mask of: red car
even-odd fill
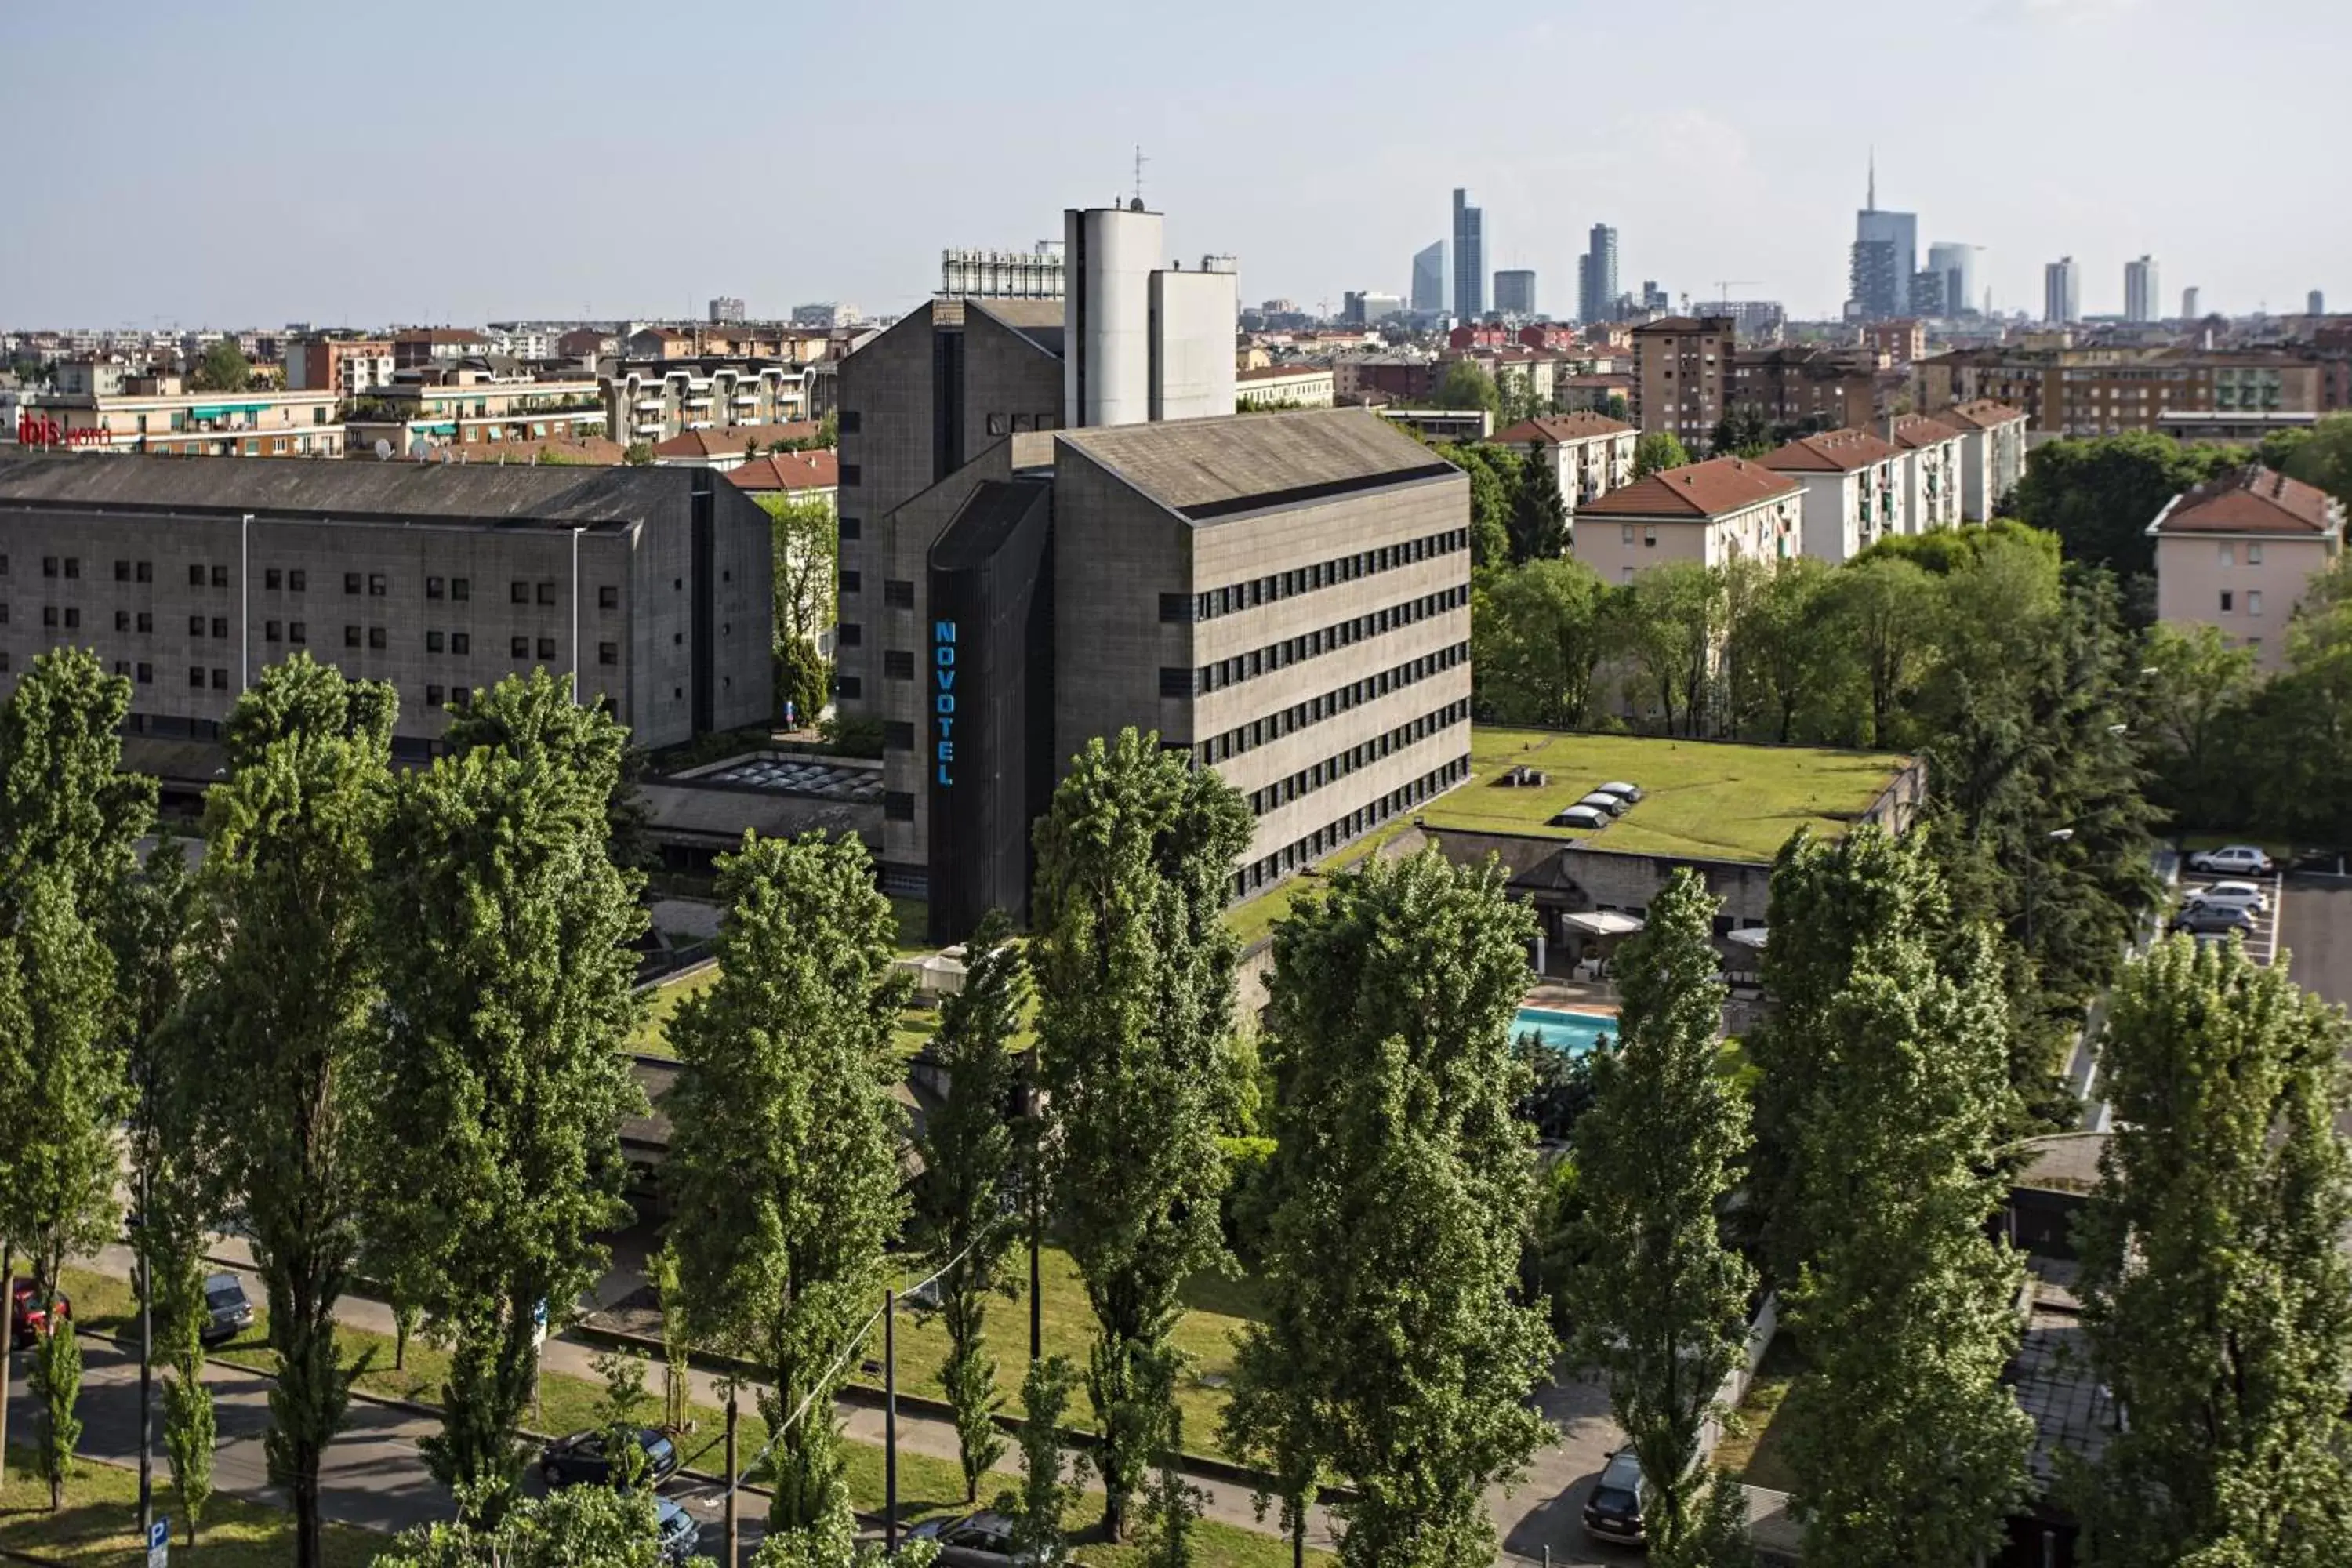
[[[47,1310],[37,1297],[35,1281],[21,1278],[13,1282],[11,1310],[11,1343],[18,1347],[31,1343],[48,1329]],[[65,1293],[58,1291],[56,1303],[59,1317],[69,1321],[71,1315],[71,1302]]]

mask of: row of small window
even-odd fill
[[[1464,699],[1364,742],[1339,754],[1254,792],[1248,798],[1254,814],[1261,816],[1347,777],[1364,765],[1401,751],[1452,725],[1467,722],[1470,704]]]
[[[1163,667],[1160,673],[1160,695],[1165,698],[1186,698],[1211,693],[1422,621],[1467,605],[1470,593],[1466,584],[1433,593],[1192,669]]]
[[[1336,689],[1199,742],[1195,748],[1199,762],[1212,766],[1381,697],[1463,665],[1470,656],[1467,642],[1448,647],[1349,683]]]
[[[1459,528],[1189,595],[1170,593],[1160,595],[1160,619],[1164,623],[1204,621],[1373,574],[1468,550],[1469,530]]]
[[[2244,593],[2245,605],[2243,613],[2249,616],[2260,616],[2263,613],[2263,593],[2259,590],[2251,590]],[[2225,614],[2232,613],[2236,595],[2232,590],[2220,590],[2219,595],[2219,612]]]
[[[910,579],[886,579],[883,585],[885,607],[913,609],[915,602],[914,584]],[[839,592],[845,595],[860,594],[862,590],[862,573],[855,569],[843,569],[838,572]]]
[[[1397,816],[1455,785],[1468,775],[1469,760],[1460,757],[1365,805],[1238,871],[1232,881],[1233,897],[1243,897],[1265,888]]]

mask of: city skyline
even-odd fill
[[[2151,253],[2219,311],[2299,310],[2308,289],[2351,291],[2352,212],[2308,200],[2291,165],[2241,167],[2215,151],[2071,163],[2053,150],[2106,145],[2149,77],[2178,69],[2183,43],[2222,56],[2292,31],[2306,50],[2352,43],[2352,21],[2313,0],[2214,17],[2179,0],[1994,0],[1958,19],[1971,89],[2038,106],[1957,139],[1916,122],[1915,83],[1868,65],[1950,45],[1946,26],[1843,5],[1823,22],[1855,36],[1858,89],[1811,104],[1692,98],[1664,61],[1628,53],[1580,111],[1591,131],[1567,146],[1500,118],[1442,138],[1374,128],[1337,145],[1275,132],[1297,108],[1294,49],[1276,40],[1234,57],[1231,31],[1265,18],[1216,0],[1179,16],[1112,16],[1055,0],[1037,18],[1059,88],[1034,92],[1032,46],[982,35],[945,56],[880,62],[887,38],[947,15],[916,0],[792,16],[749,9],[722,20],[744,58],[819,56],[835,63],[788,93],[734,95],[726,148],[691,152],[639,134],[626,72],[643,14],[605,0],[581,0],[560,31],[499,10],[469,20],[467,51],[513,63],[525,90],[487,100],[436,34],[247,0],[191,15],[142,0],[102,14],[14,9],[0,23],[0,49],[25,64],[18,106],[27,123],[75,125],[72,158],[20,157],[13,184],[22,243],[0,256],[0,313],[16,324],[277,324],[696,315],[716,295],[772,319],[806,300],[854,299],[880,314],[928,298],[943,246],[1030,246],[1035,215],[1130,195],[1139,142],[1147,205],[1171,213],[1171,255],[1238,252],[1244,302],[1286,296],[1312,309],[1352,288],[1410,294],[1409,258],[1442,231],[1448,192],[1467,186],[1485,213],[1483,272],[1523,268],[1566,280],[1596,221],[1622,234],[1622,277],[1652,278],[1699,303],[1727,276],[1813,320],[1839,313],[1865,153],[1876,145],[1880,203],[1919,215],[1919,238],[1980,245],[1979,283],[2000,311],[2035,310],[2043,263],[2070,253],[2084,268],[2085,314],[2121,314],[2124,262]],[[1372,96],[1575,48],[1569,15],[1542,9],[1458,42],[1434,37],[1366,61],[1347,89]],[[248,85],[224,115],[229,152],[267,149],[272,179],[201,181],[147,147],[151,110],[216,79]],[[333,132],[303,74],[354,64],[402,88],[392,142]],[[2283,144],[2310,144],[2326,131],[2323,108],[2236,74],[2200,80],[2221,114],[2254,114]],[[1367,8],[1310,4],[1284,17],[1301,37],[1412,12],[1377,0]],[[1737,19],[1725,5],[1670,0],[1656,25],[1698,37]],[[996,126],[1003,155],[943,153],[975,118]],[[687,245],[650,241],[688,213],[725,215]],[[2193,193],[2227,188],[2232,218],[2224,224]]]

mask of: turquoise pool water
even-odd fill
[[[1533,1034],[1547,1047],[1571,1056],[1581,1056],[1592,1049],[1598,1037],[1606,1034],[1613,1038],[1617,1031],[1617,1020],[1612,1016],[1538,1008],[1520,1008],[1515,1018],[1513,1038]]]

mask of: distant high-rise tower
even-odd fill
[[[745,302],[740,298],[720,296],[708,301],[708,320],[714,324],[739,324],[745,319]]]
[[[1618,293],[1618,232],[1613,226],[1595,223],[1589,232],[1588,250],[1579,264],[1579,320],[1586,323],[1598,323],[1612,320]]]
[[[1445,268],[1444,242],[1441,239],[1418,251],[1412,260],[1411,309],[1418,312],[1436,312],[1444,310],[1445,305],[1444,291]]]
[[[1463,321],[1475,321],[1485,313],[1485,279],[1482,208],[1467,205],[1465,188],[1455,188],[1453,193],[1454,314]]]
[[[2053,325],[2074,324],[2081,320],[2079,280],[2079,269],[2073,257],[2067,256],[2045,266],[2044,323]]]
[[[1531,269],[1497,270],[1494,276],[1494,305],[1497,311],[1508,316],[1533,317],[1537,309],[1537,274]]]
[[[2126,263],[2125,269],[2125,316],[2127,322],[2138,324],[2151,323],[2158,320],[2158,266],[2152,257],[2145,255]]]
[[[1863,320],[1900,318],[1911,313],[1910,289],[1916,268],[1916,214],[1881,210],[1875,206],[1874,153],[1871,161],[1865,207],[1858,213],[1850,262],[1851,296]]]
[[[2313,316],[2320,316],[2326,314],[2324,291],[2315,289],[2308,292],[2306,305],[2306,313]]]
[[[1943,310],[1948,317],[1976,313],[1979,304],[1977,288],[1976,256],[1979,247],[1964,243],[1940,242],[1929,246],[1927,270],[1940,276]]]
[[[2181,319],[2187,321],[2194,321],[2200,319],[2200,289],[2196,286],[2189,286],[2183,289],[2181,300]]]

